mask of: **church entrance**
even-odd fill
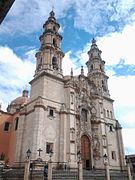
[[[81,154],[83,166],[84,169],[91,169],[91,155],[90,146],[90,142],[89,138],[85,135],[84,134],[81,138]]]

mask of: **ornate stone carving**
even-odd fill
[[[100,143],[98,133],[98,127],[93,129],[92,142],[93,156],[93,157],[95,160],[99,160],[100,158]]]

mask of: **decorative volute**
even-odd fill
[[[43,26],[44,30],[43,34],[40,37],[40,48],[38,52],[36,53],[36,57],[37,61],[36,68],[35,76],[39,74],[43,71],[53,74],[56,76],[63,77],[62,74],[62,58],[64,57],[64,53],[61,50],[61,45],[62,37],[59,33],[58,31],[60,27],[60,26],[56,21],[55,14],[52,10],[49,15],[48,19]]]

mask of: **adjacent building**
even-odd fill
[[[1,0],[0,3],[0,25],[2,23],[8,12],[13,4],[15,0]]]

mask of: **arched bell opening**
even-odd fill
[[[57,46],[57,42],[55,38],[53,40],[53,44],[56,48]]]
[[[58,70],[58,65],[57,58],[54,56],[52,59],[52,63],[53,69]]]

